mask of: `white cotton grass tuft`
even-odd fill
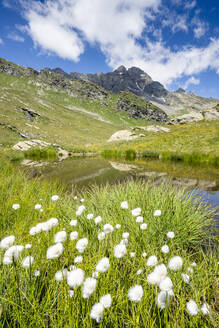
[[[83,257],[81,256],[77,256],[74,260],[74,262],[75,264],[80,263],[84,262],[83,261]]]
[[[181,276],[182,278],[185,283],[189,283],[190,279],[189,275],[188,275],[184,273],[182,273]]]
[[[89,213],[87,216],[88,221],[89,220],[93,219],[94,215],[95,214]]]
[[[153,272],[149,274],[148,274],[147,278],[147,282],[152,285],[159,285],[160,281],[160,275],[157,273]]]
[[[34,260],[34,258],[32,256],[29,256],[25,257],[22,261],[22,267],[24,268],[28,268],[33,264]]]
[[[100,323],[103,319],[104,306],[100,303],[97,303],[93,305],[91,309],[90,317],[95,320],[96,320],[97,323]]]
[[[145,258],[147,255],[146,251],[145,253],[144,251],[142,254],[143,255],[141,256]]]
[[[209,306],[206,302],[202,305],[201,310],[201,311],[204,315],[208,315],[210,312],[210,304]]]
[[[136,222],[139,223],[143,223],[143,217],[142,216],[138,216],[136,219]]]
[[[110,294],[107,294],[103,296],[100,298],[100,304],[102,304],[104,308],[110,308],[112,303],[112,298]]]
[[[135,252],[130,252],[130,257],[133,258],[135,257]]]
[[[57,243],[57,244],[50,246],[47,250],[47,255],[46,253],[47,259],[52,259],[59,258],[63,252],[64,251],[64,247],[63,247],[62,243]]]
[[[194,268],[188,267],[187,271],[191,274],[193,274],[194,270],[192,269]]]
[[[158,261],[156,256],[154,255],[150,256],[147,260],[147,264],[146,262],[147,266],[153,266],[157,265]]]
[[[53,195],[51,198],[52,201],[57,201],[59,198],[59,196],[57,195]]]
[[[114,256],[117,258],[121,258],[125,256],[127,252],[126,245],[122,244],[119,244],[115,246],[114,249]]]
[[[128,232],[124,232],[122,235],[123,240],[124,239],[128,239],[130,234]]]
[[[81,198],[80,201],[81,202],[83,203],[84,202],[84,198]]]
[[[173,257],[169,260],[168,267],[170,270],[174,271],[178,271],[182,268],[183,262],[182,258],[180,256],[176,256],[174,257]]]
[[[56,218],[52,218],[47,221],[40,223],[30,229],[29,234],[33,236],[43,231],[49,231],[54,227],[58,225],[58,219]]]
[[[163,291],[167,291],[167,292],[171,290],[172,290],[173,285],[172,280],[168,277],[167,276],[163,279],[162,279],[159,285],[160,289]]]
[[[123,201],[122,203],[121,201],[121,208],[124,209],[128,209],[128,202],[127,201]]]
[[[169,296],[167,292],[165,291],[161,291],[157,296],[156,298],[156,302],[160,310],[161,308],[161,310],[164,309],[169,303]]]
[[[98,235],[98,240],[102,241],[103,240],[105,239],[105,232],[100,232]]]
[[[33,246],[32,245],[28,243],[29,244],[25,244],[25,249],[29,249]]]
[[[94,220],[95,224],[99,224],[102,220],[102,217],[101,216],[97,216]]]
[[[64,231],[60,231],[56,233],[54,237],[54,243],[61,243],[65,241],[67,237],[67,233]]]
[[[141,213],[141,208],[136,208],[131,211],[132,216],[134,216],[135,217],[140,215]]]
[[[144,223],[140,225],[140,229],[142,230],[146,230],[147,229],[147,225],[148,224]]]
[[[65,280],[63,279],[67,277],[68,270],[66,269],[62,269],[64,270],[60,270],[55,273],[55,279],[56,281],[60,281]]]
[[[74,292],[75,291],[71,290],[69,292],[69,296],[71,299],[74,295]]]
[[[76,200],[77,200],[78,197],[76,196],[75,195],[73,199]]]
[[[169,253],[169,246],[167,245],[163,245],[161,248],[161,252],[165,254]]]
[[[165,265],[163,264],[159,265],[157,265],[154,269],[154,271],[147,276],[147,282],[150,284],[155,285],[159,285],[164,278],[166,277],[167,273],[167,269]]]
[[[144,270],[140,269],[136,272],[137,275],[141,275],[143,271]]]
[[[121,227],[121,225],[120,224],[116,224],[115,228],[116,226],[116,229],[120,229]]]
[[[107,271],[108,271],[110,265],[109,260],[107,257],[105,257],[101,259],[98,263],[96,267],[96,271],[102,273],[106,272]]]
[[[157,217],[161,216],[161,210],[155,210],[153,214],[156,218]]]
[[[142,297],[143,297],[143,289],[141,285],[135,285],[135,286],[130,288],[128,291],[128,297],[130,301],[136,302],[140,302]]]
[[[85,274],[83,270],[79,268],[75,268],[77,269],[71,271],[67,273],[67,284],[72,288],[78,287],[81,286],[84,280],[84,276]]]
[[[76,240],[78,237],[78,232],[76,231],[74,231],[70,233],[70,240]]]
[[[70,226],[76,226],[77,224],[77,220],[71,220],[70,222]]]
[[[109,234],[109,233],[113,232],[114,228],[111,224],[105,224],[103,228],[105,234]]]
[[[84,205],[80,205],[82,206],[79,206],[76,212],[76,216],[80,216],[84,211],[85,210],[85,206]]]
[[[20,204],[13,204],[12,207],[14,210],[18,210],[20,208]]]
[[[176,236],[175,235],[173,231],[169,231],[167,234],[167,238],[172,239]]]
[[[15,238],[15,236],[13,235],[6,237],[1,240],[0,244],[0,248],[2,249],[6,249],[10,247],[14,244]]]
[[[23,251],[24,247],[23,245],[13,245],[9,247],[6,251],[3,258],[3,264],[8,265],[8,264],[12,264],[13,262],[17,260],[21,252]]]
[[[79,239],[75,246],[77,250],[81,253],[83,253],[85,250],[88,244],[88,239],[86,238],[81,238],[83,239]]]
[[[92,273],[92,277],[97,279],[99,275],[99,272],[95,271]]]
[[[37,269],[34,273],[35,278],[36,277],[40,276],[40,271],[38,270]]]
[[[86,278],[83,284],[82,293],[82,297],[84,298],[88,298],[92,295],[96,288],[97,282],[97,280],[96,279],[92,277],[87,277],[89,278]]]
[[[42,207],[42,205],[40,204],[36,204],[34,208],[37,210],[40,210]]]
[[[198,314],[199,310],[197,305],[195,301],[191,300],[188,302],[187,302],[186,306],[187,310],[189,313],[189,314],[193,316]]]
[[[197,266],[196,262],[192,262],[191,265],[192,267],[196,267]]]

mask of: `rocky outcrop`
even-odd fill
[[[215,110],[210,110],[212,111],[207,111],[203,112],[204,119],[209,121],[218,120],[219,120],[219,111]]]
[[[23,112],[29,121],[33,122],[35,117],[39,117],[41,115],[37,113],[30,109],[24,108],[16,108],[16,110],[19,110]]]
[[[2,126],[8,129],[17,134],[21,137],[24,138],[28,138],[29,134],[28,136],[28,133],[21,131],[14,126],[6,124],[2,122],[0,122],[0,126]]]
[[[128,141],[133,140],[139,137],[134,133],[128,130],[121,130],[116,132],[108,139],[108,142],[111,142],[124,140]]]
[[[26,151],[32,148],[44,148],[50,146],[51,144],[41,140],[33,139],[35,140],[21,141],[19,142],[11,148],[14,150]]]
[[[170,124],[186,124],[199,121],[202,120],[203,120],[204,117],[203,117],[202,113],[196,112],[190,112],[192,113],[181,115],[183,116],[176,117],[170,120]]]

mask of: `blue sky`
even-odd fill
[[[127,67],[136,66],[140,67],[154,79],[160,81],[171,91],[183,86],[188,91],[192,91],[202,96],[219,98],[219,0],[78,0],[50,0],[46,1],[26,0],[0,0],[0,56],[21,65],[32,67],[36,69],[60,67],[67,72],[81,72],[85,73],[108,72],[123,64]]]

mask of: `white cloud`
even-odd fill
[[[193,19],[194,26],[195,26],[193,30],[194,34],[194,36],[198,39],[203,36],[207,32],[208,28],[208,27],[207,23],[203,22],[202,22],[198,19],[194,20]]]
[[[3,41],[1,37],[0,40],[0,44],[3,44]]]
[[[25,3],[25,16],[28,22],[28,31],[36,46],[40,46],[44,51],[55,54],[61,57],[77,61],[84,50],[85,41],[94,46],[99,46],[102,52],[105,54],[107,63],[110,67],[115,68],[122,64],[128,67],[133,66],[137,66],[141,68],[151,75],[153,79],[158,80],[166,85],[171,83],[176,79],[187,75],[191,76],[209,68],[214,69],[219,73],[219,39],[213,39],[209,41],[209,45],[204,48],[200,48],[193,46],[185,47],[177,51],[173,51],[164,44],[159,36],[159,41],[155,42],[151,42],[148,37],[147,31],[151,31],[153,20],[160,18],[161,13],[161,0],[116,0],[112,1],[104,0],[49,0],[43,3],[36,1],[19,0]],[[173,21],[175,25],[169,25],[172,30],[177,29],[187,31],[186,15],[182,15]],[[190,8],[195,5],[196,1],[190,1],[185,4]]]
[[[192,76],[193,77],[191,77],[187,80],[183,86],[184,89],[187,89],[189,85],[193,84],[194,85],[198,85],[200,82],[200,80]]]
[[[189,1],[185,2],[184,6],[185,6],[186,9],[193,9],[196,5],[196,0],[192,0],[194,1]]]
[[[24,42],[25,39],[23,37],[18,35],[14,33],[10,33],[7,35],[7,39],[8,38],[14,41],[20,42]]]

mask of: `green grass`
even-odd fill
[[[73,189],[69,195],[60,184],[28,179],[16,169],[6,163],[1,163],[0,170],[0,225],[3,237],[12,234],[16,237],[15,244],[31,243],[32,248],[24,250],[15,265],[2,265],[3,250],[0,251],[1,258],[0,271],[0,303],[3,307],[0,322],[1,327],[52,327],[178,327],[218,327],[218,321],[216,299],[216,284],[217,260],[215,255],[208,246],[213,240],[210,229],[213,213],[199,200],[167,185],[163,185],[157,188],[139,181],[132,181],[113,186],[95,187],[78,195],[78,201],[72,200],[77,190]],[[87,237],[90,242],[83,255],[83,263],[76,265],[85,271],[86,277],[90,277],[98,261],[105,256],[111,261],[109,271],[99,275],[96,292],[86,301],[81,295],[81,288],[75,289],[73,298],[69,298],[69,288],[66,281],[58,282],[54,279],[55,271],[71,266],[78,253],[75,248],[75,241],[68,240],[63,243],[65,250],[60,258],[53,260],[46,260],[46,249],[53,244],[54,234],[64,228],[68,234],[75,229],[79,232],[79,238]],[[175,296],[171,298],[169,306],[160,312],[155,302],[158,289],[147,283],[147,275],[153,270],[146,266],[146,259],[153,254],[157,256],[159,262],[167,265],[170,257],[177,255],[183,257],[183,269],[175,273],[168,270],[168,275],[172,279]],[[90,311],[93,304],[97,302],[101,296],[108,293],[112,296],[112,306],[104,312],[104,321],[98,325],[90,317]],[[136,256],[132,258],[127,254],[123,259],[116,259],[113,254],[113,247],[120,242],[123,232],[130,232],[128,252],[135,252]],[[47,220],[52,217],[57,217],[60,225],[48,233],[43,232],[32,237],[28,233],[30,228],[40,222]],[[188,314],[185,304],[192,298],[199,306],[205,301],[212,306],[210,315],[204,317],[201,313],[193,317]],[[131,303],[127,298],[128,289],[136,284],[142,285],[144,294],[140,303]],[[144,220],[148,225],[147,230],[142,232],[129,211],[137,207],[141,207]],[[106,236],[103,241],[98,241],[96,234],[102,231],[104,223],[121,224],[121,228]],[[70,227],[70,220],[75,218],[75,211],[80,204],[80,197],[85,198],[86,211],[78,218],[78,226]],[[181,275],[195,261],[197,265],[190,277],[191,281],[188,285],[182,282]],[[23,269],[20,262],[27,255],[35,256],[31,269]],[[102,222],[98,225],[86,219],[88,213],[102,216]],[[167,242],[170,248],[170,253],[165,255],[159,250]],[[122,210],[119,203],[128,200],[129,210]],[[166,236],[167,231],[175,231],[175,238],[169,241]],[[43,205],[43,213],[33,209],[36,202]],[[157,208],[162,211],[161,217],[153,218],[153,213]],[[52,202],[50,197],[57,193],[61,198],[56,202]],[[20,209],[15,211],[11,208],[14,203],[20,203]],[[36,278],[33,274],[35,270],[40,270],[40,276]],[[136,273],[141,268],[143,272],[139,277]],[[147,258],[142,258],[142,252],[147,252]],[[206,249],[206,253],[201,249],[204,245]]]
[[[42,159],[55,160],[57,159],[57,152],[56,150],[51,148],[45,149],[32,148],[24,152],[24,157],[30,159],[38,160]]]

